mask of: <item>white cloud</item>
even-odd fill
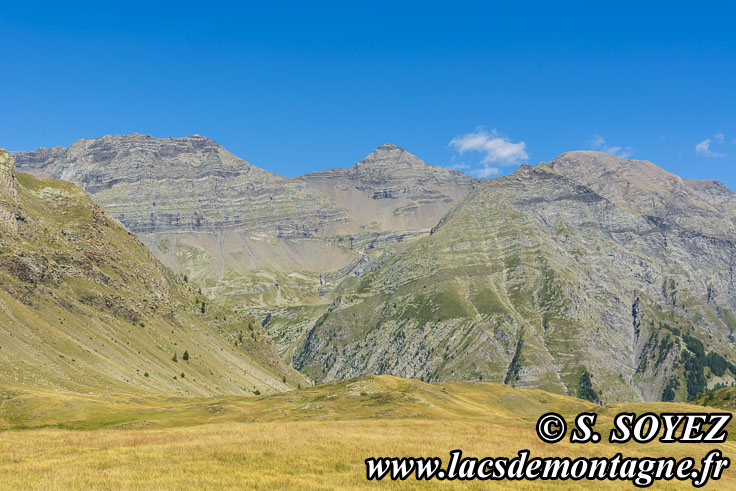
[[[696,154],[708,156],[711,154],[710,147],[711,139],[707,139],[700,142],[695,145],[695,150]]]
[[[695,145],[695,153],[702,156],[706,157],[710,157],[721,158],[726,156],[722,153],[714,152],[711,149],[712,139],[705,139]],[[716,140],[718,140],[718,135],[716,135]]]
[[[483,164],[516,165],[528,159],[528,155],[525,142],[513,143],[507,138],[500,135],[495,129],[490,132],[480,129],[473,132],[453,138],[450,142],[449,145],[455,148],[461,155],[469,151],[476,151],[485,154],[481,162]],[[495,167],[486,165],[481,169],[476,169],[476,172],[485,173],[489,175],[495,175],[501,171]]]
[[[628,146],[625,147],[617,145],[607,145],[603,137],[599,134],[595,134],[589,142],[591,149],[609,153],[624,158],[630,158],[634,153],[634,149]]]
[[[501,174],[501,169],[497,167],[493,166],[489,166],[488,164],[484,164],[483,168],[476,169],[469,171],[469,174],[475,177],[482,178],[489,178]]]
[[[722,132],[718,132],[714,137],[717,142],[722,144],[725,140],[725,137],[723,133]]]

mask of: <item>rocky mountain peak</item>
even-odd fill
[[[643,177],[656,177],[660,179],[667,179],[682,180],[677,176],[670,173],[646,160],[628,159],[608,153],[597,151],[583,150],[566,152],[549,162],[540,162],[539,166],[545,168],[557,171],[564,174],[575,172],[590,175],[601,175],[605,173],[628,175],[634,173],[643,173]]]
[[[428,230],[437,224],[452,206],[464,198],[480,181],[460,172],[427,164],[416,156],[393,144],[387,143],[380,146],[363,159],[348,169],[333,169],[306,174],[300,178],[344,208],[365,230],[381,231],[394,230]]]
[[[394,169],[403,167],[408,168],[428,165],[420,159],[402,148],[390,143],[385,143],[377,148],[370,154],[356,164],[354,168],[362,169],[379,168],[383,168]]]
[[[133,133],[124,135],[107,135],[99,138],[79,140],[67,148],[61,146],[13,153],[21,169],[43,177],[59,178],[80,184],[89,192],[93,194],[112,187],[122,182],[132,183],[149,180],[201,179],[215,177],[228,178],[250,172],[254,169],[249,163],[235,156],[211,139],[198,135],[176,138],[156,138],[145,134]]]
[[[689,230],[716,236],[736,232],[733,220],[736,216],[736,194],[719,182],[711,180],[704,181],[685,179],[671,173],[646,160],[627,159],[601,152],[591,151],[566,152],[551,161],[538,163],[537,168],[561,175],[594,191],[608,200],[641,214],[662,218]]]

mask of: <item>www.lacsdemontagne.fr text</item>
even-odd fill
[[[531,457],[528,450],[520,451],[515,458],[463,458],[460,449],[450,452],[451,459],[447,469],[443,468],[441,458],[372,458],[366,460],[367,480],[380,480],[387,477],[393,480],[404,480],[411,477],[421,480],[554,480],[613,480],[630,481],[638,487],[647,487],[660,480],[692,481],[693,486],[702,487],[710,478],[719,479],[729,459],[724,459],[718,450],[711,451],[701,461],[700,471],[695,468],[695,460],[689,457],[679,460],[672,458],[624,458],[620,453],[611,458],[587,458]]]
[[[563,457],[531,457],[529,450],[522,450],[514,457],[488,457],[480,459],[462,456],[462,450],[451,450],[449,463],[445,469],[441,458],[388,457],[365,459],[367,480],[405,480],[412,477],[418,480],[492,480],[593,481],[597,480],[628,481],[639,487],[648,487],[658,481],[690,481],[694,487],[702,487],[710,480],[718,480],[731,463],[717,448],[707,452],[700,460],[700,466],[696,467],[696,458],[686,457],[678,460],[672,457],[624,457],[620,452],[612,457],[575,458]],[[649,443],[660,435],[659,441],[663,443],[723,443],[727,437],[726,426],[733,416],[729,413],[646,413],[638,416],[633,413],[620,413],[614,419],[614,427],[609,434],[609,443],[625,443],[632,441],[642,444]],[[547,443],[557,443],[567,435],[567,422],[557,413],[547,413],[539,418],[536,430],[540,439]],[[593,430],[597,417],[596,413],[581,413],[575,419],[576,428],[570,434],[570,443],[598,443],[602,436]]]

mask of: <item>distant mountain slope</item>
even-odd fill
[[[94,140],[81,140],[66,148],[58,147],[13,153],[21,170],[39,176],[66,179],[83,187],[110,214],[136,233],[164,263],[196,281],[207,293],[236,307],[284,307],[325,304],[329,291],[347,274],[365,269],[368,262],[400,244],[427,233],[456,200],[465,195],[477,182],[467,176],[427,165],[397,147],[386,145],[349,171],[326,171],[325,176],[343,176],[337,180],[354,190],[345,195],[331,191],[333,179],[317,174],[300,179],[284,178],[258,168],[238,158],[213,141],[202,136],[156,139],[143,134],[105,136]]]
[[[603,401],[689,399],[718,383],[732,383],[735,373],[722,367],[735,360],[736,296],[733,267],[736,239],[724,226],[711,235],[697,230],[698,216],[715,223],[727,223],[733,194],[726,189],[720,197],[700,197],[701,184],[686,185],[692,202],[721,203],[722,212],[714,205],[693,210],[679,202],[679,193],[668,193],[663,170],[651,169],[653,180],[640,191],[631,190],[626,178],[641,163],[617,160],[602,190],[610,199],[562,174],[559,165],[523,166],[511,175],[489,181],[452,209],[433,232],[347,288],[316,323],[293,355],[295,366],[319,381],[346,379],[364,373],[382,373],[431,380],[489,380],[579,395],[591,388]],[[588,165],[600,171],[612,157],[588,152],[565,154],[565,159],[582,163],[570,176],[584,175]],[[640,212],[635,201],[651,190],[659,193],[661,202],[648,213]],[[705,189],[725,189],[714,183]]]
[[[399,147],[385,143],[350,169],[333,169],[310,173],[300,178],[328,196],[342,207],[363,227],[369,230],[414,230],[431,228],[458,202],[482,182],[463,173],[425,164],[422,160]]]
[[[270,340],[255,320],[209,305],[201,306],[198,296],[188,290],[187,285],[168,270],[129,231],[90,200],[82,190],[67,182],[14,173],[14,160],[0,148],[0,385],[90,391],[116,391],[203,395],[283,390],[306,381],[280,361]]]

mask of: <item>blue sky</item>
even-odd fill
[[[7,2],[0,13],[0,93],[3,117],[0,121],[0,144],[11,150],[70,144],[78,139],[134,131],[159,137],[204,134],[260,167],[289,177],[322,168],[348,167],[385,141],[400,145],[430,163],[457,167],[478,175],[506,174],[521,162],[548,160],[567,150],[595,148],[649,160],[684,177],[720,179],[736,190],[736,8],[728,3],[692,3],[687,7],[672,3],[581,2],[577,3],[344,2],[146,3],[129,2],[61,3]]]

